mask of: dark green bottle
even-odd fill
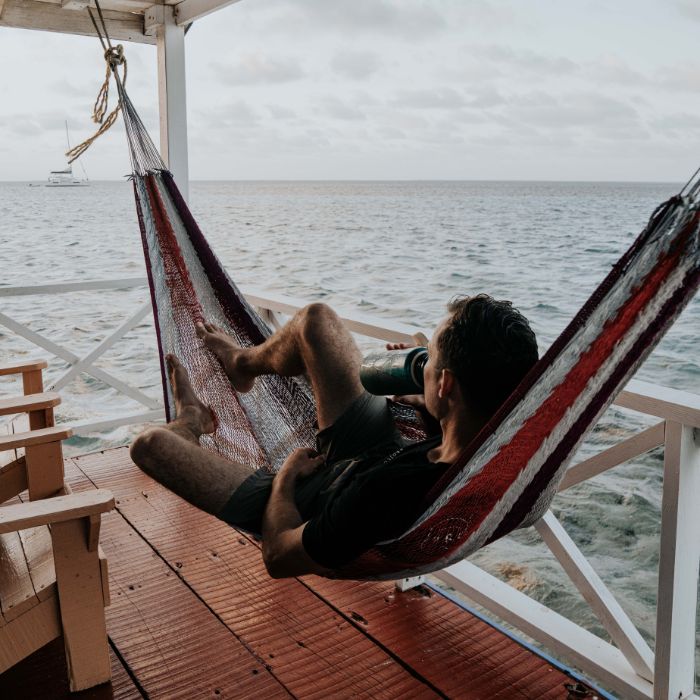
[[[423,393],[423,370],[428,358],[427,347],[413,347],[405,349],[374,352],[367,355],[363,360],[360,370],[360,380],[364,387],[369,393],[382,396],[387,395],[406,395]]]

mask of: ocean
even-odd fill
[[[454,295],[484,292],[513,302],[530,320],[543,353],[645,224],[654,207],[680,189],[675,184],[510,182],[192,182],[189,204],[212,246],[238,283],[405,323],[430,331],[444,314],[446,302]],[[145,271],[130,182],[92,182],[88,188],[48,188],[21,183],[0,183],[0,287],[144,276]],[[552,509],[647,639],[653,640],[657,575],[663,456],[660,448],[557,496]],[[146,289],[0,298],[0,312],[82,357],[149,298]],[[477,553],[471,560],[604,637],[603,628],[531,528],[506,538]],[[636,376],[640,379],[700,394],[700,297],[695,298]],[[104,355],[96,364],[155,398],[162,397],[154,331],[147,319]],[[139,409],[134,402],[89,376],[81,375],[65,389],[59,418],[67,423],[114,416]],[[611,408],[579,451],[584,458],[653,422],[624,410]],[[131,426],[68,441],[68,452],[74,454],[128,443],[139,428]],[[47,355],[0,324],[0,362]],[[67,363],[53,358],[47,374],[49,383],[64,371]],[[11,387],[3,381],[0,393]]]

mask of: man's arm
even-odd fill
[[[272,578],[282,578],[314,573],[322,574],[328,570],[316,563],[307,553],[302,542],[302,535],[305,526],[296,506],[294,495],[296,478],[310,474],[323,463],[324,458],[307,449],[299,449],[294,451],[286,461],[274,479],[270,497],[263,518],[263,559],[268,572]]]

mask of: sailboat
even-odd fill
[[[62,170],[51,171],[48,178],[48,182],[44,186],[51,187],[81,187],[88,186],[89,182],[85,169],[81,161],[81,167],[85,176],[83,180],[74,175],[71,163],[66,168]],[[67,121],[65,121],[66,137],[68,150],[70,150],[70,145]]]

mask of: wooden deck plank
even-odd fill
[[[114,493],[118,510],[246,646],[268,665],[272,673],[297,697],[321,699],[331,697],[413,698],[436,697],[435,693],[323,602],[297,579],[275,581],[267,575],[256,546],[227,525],[191,506],[149,478],[133,465],[126,450],[111,450],[105,453],[74,459],[74,463],[98,486],[108,488]],[[74,489],[82,488],[79,475],[67,467],[68,479]],[[103,538],[103,544],[112,568],[112,556]]]
[[[497,630],[465,612],[455,615],[455,604],[425,586],[404,592],[396,591],[392,582],[364,582],[360,588],[353,582],[328,580],[318,577],[308,577],[305,581],[310,588],[362,628],[374,639],[402,659],[449,697],[459,696],[465,687],[469,688],[471,697],[491,698],[502,692],[508,697],[566,698],[568,694],[564,686],[568,677]]]
[[[0,697],[15,700],[37,700],[41,698],[51,698],[51,700],[141,700],[143,696],[115,654],[110,648],[110,658],[112,674],[112,682],[98,686],[92,689],[76,693],[71,693],[69,687],[63,638],[59,637],[0,676]]]
[[[265,572],[256,542],[191,506],[147,477],[131,463],[126,448],[75,458],[74,462],[98,487],[112,489],[120,513],[130,524],[131,537],[144,537],[171,568],[297,698],[347,697],[352,696],[381,697],[532,698],[545,699],[566,698],[567,675],[481,620],[458,608],[453,602],[424,586],[401,594],[390,582],[346,582],[307,577],[301,580],[273,581]],[[68,481],[77,489],[90,487],[81,472],[67,466]],[[132,548],[121,539],[122,549]]]
[[[289,695],[269,674],[262,663],[249,652],[153,551],[134,529],[117,513],[110,513],[103,518],[101,542],[109,561],[110,582],[112,603],[106,611],[108,635],[150,698],[187,699],[203,695],[248,698],[285,698]]]

